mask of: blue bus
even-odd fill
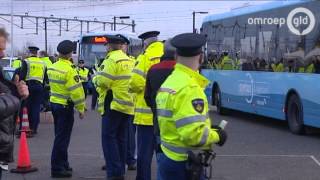
[[[225,114],[231,109],[273,118],[288,122],[289,128],[294,134],[301,134],[305,132],[305,125],[320,128],[320,78],[319,71],[312,71],[315,73],[310,73],[298,72],[297,66],[303,67],[316,66],[320,65],[320,1],[277,1],[256,6],[237,9],[227,13],[216,15],[209,15],[204,20],[201,29],[201,33],[206,35],[208,40],[206,51],[207,63],[213,56],[213,62],[219,64],[219,56],[228,55],[235,66],[234,70],[224,70],[213,67],[201,69],[201,73],[208,78],[211,82],[205,91],[209,101],[213,105],[217,106],[218,113]],[[289,24],[299,22],[294,18],[301,19],[307,19],[309,24],[302,22],[300,26],[292,26],[300,31],[293,31]],[[273,72],[271,66],[275,63],[282,63],[284,68],[282,72]],[[297,56],[297,50],[303,52],[302,55]],[[291,18],[292,22],[284,22]],[[271,21],[277,19],[277,24]],[[308,33],[302,33],[309,28]],[[301,10],[310,10],[306,13]],[[283,24],[280,27],[281,20]],[[299,12],[295,14],[291,12]],[[247,68],[249,64],[251,68]]]

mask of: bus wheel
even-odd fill
[[[216,87],[214,91],[214,104],[216,105],[218,114],[222,115],[226,115],[227,114],[226,109],[221,106],[221,93],[219,87]]]
[[[295,95],[291,95],[288,102],[287,110],[287,114],[286,114],[289,127],[292,133],[297,134],[303,134],[305,131],[303,121],[303,110],[302,105],[298,96],[294,94]]]

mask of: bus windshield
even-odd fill
[[[89,67],[97,63],[101,58],[105,58],[107,51],[107,47],[103,44],[107,43],[108,39],[108,34],[101,34],[92,33],[94,34],[83,36],[80,40],[80,41],[79,59],[84,60],[86,66]],[[128,54],[135,57],[139,55],[142,51],[143,45],[142,47],[142,42],[141,40],[131,36],[127,36],[130,42],[127,53]]]
[[[105,46],[102,44],[95,44],[83,43],[79,45],[81,46],[80,50],[80,59],[84,60],[86,65],[92,65],[96,63],[97,61],[98,60],[105,57],[106,53],[106,46]]]

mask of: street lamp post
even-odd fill
[[[197,14],[208,14],[208,12],[200,11],[194,11],[192,12],[193,20],[193,33],[196,33],[195,22],[196,13]]]
[[[10,39],[11,39],[10,46],[10,66],[11,68],[14,53],[13,50],[13,35],[14,37],[13,30],[13,0],[11,0],[11,30]]]
[[[117,18],[122,19],[128,19],[131,17],[129,16],[114,16],[113,18],[113,22],[114,26],[113,30],[116,31],[116,20]]]

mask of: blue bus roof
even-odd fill
[[[257,12],[263,11],[280,8],[283,7],[297,4],[301,4],[307,2],[314,1],[312,0],[289,0],[287,1],[275,1],[268,3],[258,5],[254,6],[250,6],[242,8],[239,8],[225,13],[219,14],[215,14],[209,15],[204,18],[203,23],[209,22],[212,21],[220,20],[232,17],[234,17],[249,14]]]

